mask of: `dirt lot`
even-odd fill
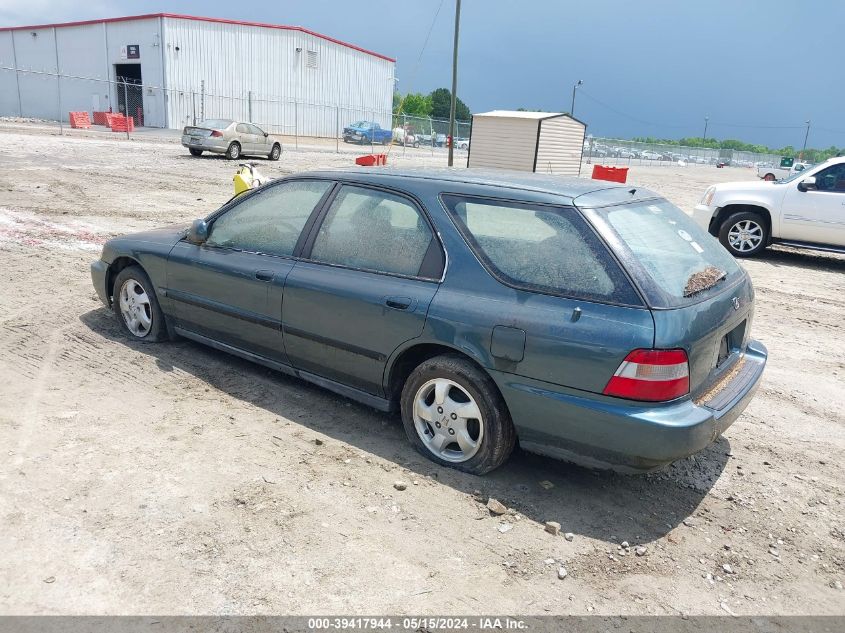
[[[520,453],[492,475],[480,478],[433,466],[407,445],[400,421],[305,384],[189,342],[148,345],[128,341],[94,294],[87,267],[106,239],[115,234],[202,216],[230,197],[233,164],[221,158],[192,158],[172,139],[123,140],[102,132],[60,137],[51,129],[2,122],[0,131],[0,614],[460,613],[569,614],[845,614],[845,524],[843,518],[845,443],[845,258],[778,249],[745,264],[758,290],[754,335],[770,347],[770,362],[759,394],[739,421],[712,448],[656,474],[635,477],[600,473]],[[701,167],[633,168],[631,181],[654,189],[689,211],[710,182],[753,177],[748,170]],[[322,149],[287,151],[280,162],[260,165],[269,176],[352,162],[325,143]],[[394,164],[434,164],[431,153],[393,150]],[[513,514],[493,518],[483,505],[491,495],[511,507]],[[573,540],[543,532],[546,520],[558,521]],[[396,479],[409,483],[405,491],[394,489]]]

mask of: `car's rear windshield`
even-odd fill
[[[228,128],[232,124],[233,120],[217,119],[209,119],[201,122],[197,127],[215,130],[219,130]]]
[[[614,206],[593,210],[601,216],[621,244],[623,259],[634,260],[629,269],[639,267],[642,279],[637,279],[651,306],[661,308],[679,307],[697,302],[719,292],[719,288],[731,284],[744,274],[742,269],[717,240],[692,221],[684,212],[666,200],[654,200]]]

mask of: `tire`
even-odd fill
[[[763,178],[764,181],[775,181],[776,179],[775,175],[771,173],[767,173]]]
[[[240,144],[236,142],[232,142],[227,149],[225,155],[227,159],[232,160],[237,160],[241,155],[241,148]]]
[[[273,147],[269,155],[269,159],[273,161],[279,161],[282,151],[281,145],[277,143]]]
[[[465,358],[455,355],[441,355],[425,361],[415,368],[406,381],[401,394],[401,409],[403,424],[409,440],[417,451],[438,464],[473,474],[482,475],[498,467],[507,460],[516,443],[516,433],[505,403],[493,381],[489,376]],[[470,410],[473,404],[479,417],[457,416],[457,412]],[[438,385],[444,385],[440,391],[444,406],[437,405]],[[462,445],[457,444],[461,435]]]
[[[416,141],[412,144],[413,148],[418,148],[420,147],[420,143]]]
[[[168,336],[165,318],[156,296],[152,282],[140,266],[127,266],[119,272],[114,281],[113,290],[114,299],[112,307],[123,329],[132,339],[147,342],[156,342],[166,340]]]
[[[388,145],[391,141],[392,140],[388,138],[384,138],[381,144],[384,146]]]
[[[196,149],[192,148],[189,148],[189,151],[192,156],[200,157],[203,154],[203,150]]]
[[[735,257],[752,257],[757,255],[767,247],[769,235],[768,225],[762,216],[754,212],[738,212],[730,216],[721,224],[718,237],[723,246]]]

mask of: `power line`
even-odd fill
[[[689,128],[691,125],[676,125],[664,123],[657,123],[648,121],[623,112],[596,98],[582,88],[581,89],[581,93],[596,103],[621,116],[625,117],[642,124],[658,127]]]
[[[613,112],[619,115],[639,123],[655,127],[682,129],[690,129],[694,124],[683,124],[659,123],[646,120],[624,112],[606,103],[595,97],[581,87],[581,92],[592,101]],[[776,129],[780,130],[803,129],[805,125],[768,125],[725,123],[717,121],[709,120],[709,127],[723,127],[745,129]],[[831,130],[826,128],[818,127],[815,129],[845,134],[845,131]]]

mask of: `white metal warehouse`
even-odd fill
[[[177,129],[203,118],[229,118],[251,121],[275,133],[332,136],[352,120],[372,119],[389,128],[396,60],[300,27],[262,24],[164,13],[40,26],[0,27],[0,115],[68,120],[68,111],[129,111],[139,125]]]
[[[467,167],[483,167],[547,173],[579,176],[586,124],[566,114],[558,113],[497,110],[473,115]]]

